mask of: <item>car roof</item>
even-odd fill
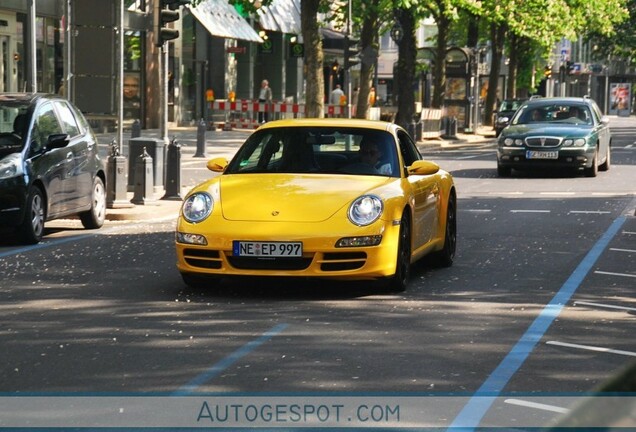
[[[0,93],[0,103],[5,102],[10,102],[28,104],[30,105],[36,103],[41,99],[63,99],[61,96],[53,94],[43,93],[20,93],[15,92],[11,93]]]
[[[536,98],[532,98],[525,103],[528,105],[540,105],[563,104],[583,104],[592,105],[594,102],[594,100],[587,97],[538,97]]]
[[[325,127],[344,128],[348,127],[355,128],[360,128],[376,130],[392,131],[398,129],[402,129],[398,125],[389,122],[360,119],[332,118],[303,118],[301,119],[287,119],[268,122],[259,127],[259,130],[264,130],[272,128],[293,127]]]

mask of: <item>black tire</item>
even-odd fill
[[[396,267],[394,275],[388,278],[386,282],[386,288],[392,292],[402,292],[406,289],[410,276],[411,264],[410,266],[411,254],[411,224],[408,216],[403,216],[400,223],[400,227],[398,245],[396,252]]]
[[[24,242],[28,244],[35,244],[41,241],[44,231],[44,224],[46,220],[46,208],[44,196],[41,190],[34,186],[29,192],[27,198],[24,218],[22,223],[18,228],[19,235]]]
[[[83,226],[87,229],[96,229],[102,227],[105,219],[106,205],[106,194],[104,184],[100,177],[96,176],[93,183],[91,198],[91,209],[85,212],[80,213],[79,216]]]
[[[598,173],[598,149],[596,149],[593,157],[592,164],[590,168],[586,168],[584,169],[584,173],[586,177],[596,177]]]
[[[437,265],[443,267],[448,267],[453,264],[456,252],[457,238],[457,228],[456,217],[457,213],[456,202],[456,197],[452,194],[449,199],[446,218],[444,244],[443,249],[435,253],[434,258]]]
[[[503,166],[499,164],[497,166],[497,173],[499,177],[510,177],[512,169],[509,167]]]
[[[610,145],[607,146],[605,162],[598,167],[599,171],[607,171],[610,169],[611,165],[611,156]]]
[[[221,278],[214,276],[206,276],[187,273],[181,273],[182,279],[185,284],[192,288],[203,289],[208,289],[213,288],[217,286]]]

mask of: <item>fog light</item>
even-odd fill
[[[206,239],[203,235],[177,232],[176,235],[176,241],[180,243],[198,245],[202,245],[204,246],[208,244]]]
[[[376,236],[368,236],[354,237],[342,238],[337,241],[336,247],[354,247],[375,246],[381,243],[382,238],[381,234]]]

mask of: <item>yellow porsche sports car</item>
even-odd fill
[[[309,277],[339,279],[380,279],[392,291],[404,291],[408,282],[411,264],[426,255],[433,257],[439,265],[448,266],[453,262],[456,246],[456,191],[452,176],[433,162],[423,160],[413,141],[404,129],[392,123],[349,119],[294,119],[266,123],[250,136],[229,162],[222,157],[208,161],[208,169],[221,174],[193,188],[185,197],[178,220],[176,235],[177,266],[186,284],[193,286],[210,286],[214,279],[233,275],[252,276]]]

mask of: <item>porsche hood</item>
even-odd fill
[[[223,217],[228,220],[238,221],[301,222],[320,222],[326,220],[344,207],[348,207],[349,203],[356,198],[366,193],[374,193],[379,194],[377,189],[399,179],[376,176],[319,175],[315,174],[297,175],[231,175],[219,177],[220,203]]]

